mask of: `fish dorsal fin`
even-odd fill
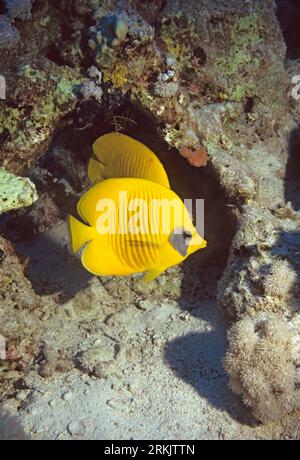
[[[103,135],[96,140],[93,145],[93,154],[88,165],[88,176],[91,182],[95,183],[108,178],[120,178],[122,177],[146,179],[164,186],[170,188],[168,177],[162,164],[156,155],[144,144],[124,134],[114,132]]]

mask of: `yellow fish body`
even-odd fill
[[[78,212],[85,224],[70,215],[69,220],[72,252],[74,253],[84,246],[81,258],[83,265],[87,270],[96,275],[128,275],[141,272],[146,272],[145,280],[149,281],[171,266],[176,265],[184,260],[192,253],[206,246],[205,240],[198,234],[182,201],[172,190],[160,184],[145,179],[129,178],[117,178],[102,181],[92,187],[82,196],[77,206]]]
[[[168,177],[163,166],[155,154],[146,146],[140,142],[124,134],[114,132],[103,135],[96,140],[93,145],[93,154],[88,165],[88,177],[93,184],[108,178],[138,178],[150,180],[166,187],[170,188]]]

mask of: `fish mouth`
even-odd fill
[[[198,234],[192,239],[191,244],[191,245],[196,246],[200,249],[205,248],[207,245],[207,241],[204,239]]]
[[[198,236],[193,237],[189,245],[189,249],[188,253],[190,254],[200,249],[202,249],[206,247],[207,245],[207,241],[203,239],[200,235],[196,235]]]
[[[207,245],[207,241],[203,239],[200,245],[200,249],[205,248]]]

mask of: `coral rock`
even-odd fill
[[[233,325],[228,333],[229,349],[225,357],[225,367],[230,375],[230,387],[237,393],[242,395],[245,404],[253,408],[254,415],[260,420],[265,423],[277,421],[290,412],[300,408],[300,391],[297,384],[297,373],[292,354],[292,332],[287,323],[275,315],[260,315],[253,318],[246,318]]]
[[[32,1],[30,0],[5,0],[5,3],[8,14],[11,19],[13,19],[18,18],[24,20],[22,21],[31,19],[31,13]]]
[[[18,41],[19,41],[20,35],[18,31],[15,27],[13,27],[9,18],[5,15],[0,15],[0,49],[2,48],[11,47],[15,46]]]
[[[36,189],[34,184],[27,178],[18,177],[0,168],[0,214],[11,210],[29,206],[38,198]]]
[[[199,149],[195,150],[185,147],[181,148],[179,152],[180,152],[180,155],[187,159],[187,160],[192,166],[199,167],[205,166],[207,165],[208,157],[206,148],[202,146]]]

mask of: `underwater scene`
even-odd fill
[[[108,454],[136,456],[144,452],[134,441],[153,441],[156,454],[174,455],[191,454],[198,440],[300,440],[300,1],[293,0],[0,0],[0,440],[105,440]],[[159,441],[172,440],[163,451]]]

